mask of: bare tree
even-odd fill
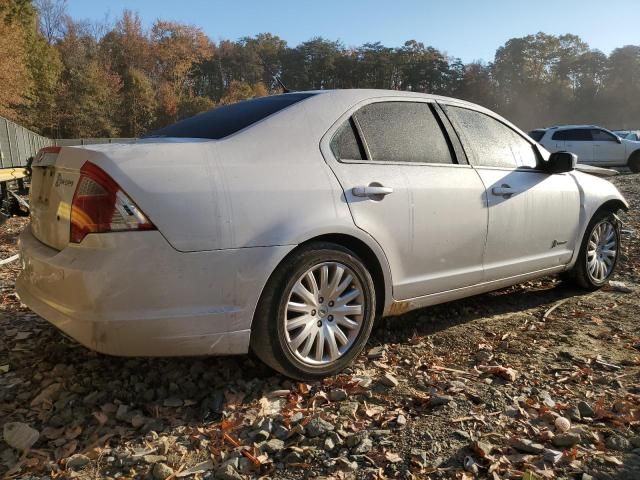
[[[39,23],[39,28],[42,34],[51,45],[57,39],[63,36],[65,28],[67,16],[67,0],[35,0],[34,3],[38,11]]]

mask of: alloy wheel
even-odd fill
[[[613,270],[618,252],[618,241],[616,227],[610,219],[605,219],[594,226],[588,241],[586,258],[588,274],[593,281],[597,283],[603,283],[609,276]]]
[[[355,343],[363,324],[363,317],[366,307],[362,284],[353,270],[346,265],[339,262],[323,262],[312,267],[302,274],[293,285],[288,295],[283,321],[287,345],[291,352],[304,363],[317,366],[333,363],[345,354]]]

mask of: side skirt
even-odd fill
[[[566,269],[566,265],[558,266],[529,273],[478,284],[461,288],[400,301],[394,300],[383,316],[395,316],[403,314],[412,310],[447,302],[503,288],[527,281],[561,272]]]

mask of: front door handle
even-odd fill
[[[354,196],[359,197],[367,197],[372,198],[379,197],[383,197],[389,194],[393,193],[393,188],[389,187],[385,187],[380,185],[371,185],[367,186],[361,186],[353,187],[352,192]]]
[[[511,187],[507,184],[503,184],[499,187],[493,187],[492,191],[493,195],[499,196],[508,197],[516,193],[516,190]]]

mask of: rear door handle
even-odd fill
[[[383,197],[389,194],[393,193],[393,188],[375,185],[370,185],[368,186],[361,186],[353,187],[352,192],[354,196],[359,197]]]
[[[511,187],[507,184],[503,184],[499,187],[494,187],[492,190],[493,195],[499,196],[508,197],[516,193],[517,193],[516,190]]]

